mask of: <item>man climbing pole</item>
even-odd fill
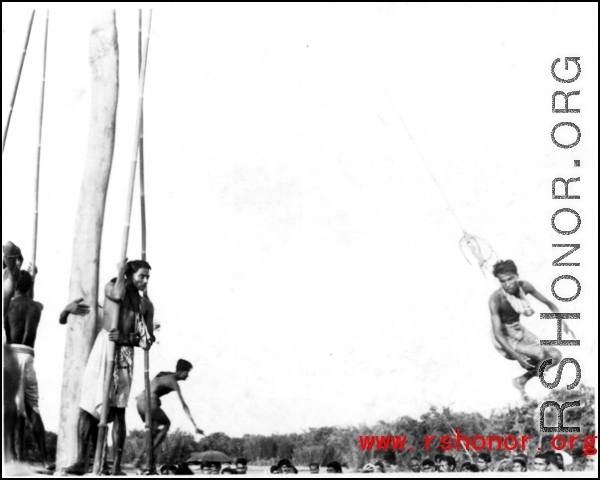
[[[499,280],[501,288],[492,293],[489,300],[491,316],[493,340],[495,348],[508,359],[515,360],[526,370],[524,374],[514,379],[513,384],[520,392],[524,400],[528,400],[525,390],[526,383],[537,374],[539,365],[546,359],[553,359],[552,367],[558,365],[562,357],[560,351],[553,347],[545,347],[540,344],[540,340],[520,323],[520,315],[531,316],[534,312],[526,296],[531,295],[555,313],[559,312],[557,306],[539,293],[531,283],[519,280],[517,265],[511,260],[497,262],[493,268],[493,275]],[[570,333],[568,326],[563,321],[564,333]]]
[[[118,277],[105,286],[104,321],[106,329],[99,333],[89,358],[83,378],[78,428],[78,454],[76,463],[65,469],[65,473],[79,475],[87,473],[89,454],[94,451],[103,399],[104,379],[106,375],[108,342],[112,340],[116,345],[113,376],[109,402],[109,418],[113,423],[113,462],[112,475],[122,475],[121,462],[126,435],[125,410],[128,403],[133,375],[134,346],[149,349],[154,341],[153,330],[154,307],[149,298],[139,294],[147,288],[151,267],[146,261],[137,261],[120,263]],[[118,311],[118,329],[108,331],[114,311]],[[92,450],[87,449],[91,444]]]

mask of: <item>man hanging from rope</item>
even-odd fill
[[[197,434],[204,435],[204,432],[198,428],[187,405],[184,400],[178,382],[187,380],[192,369],[192,364],[186,360],[180,359],[177,363],[175,373],[169,372],[161,372],[152,380],[150,389],[151,395],[151,414],[154,443],[153,447],[156,451],[160,445],[165,439],[171,423],[165,412],[161,408],[161,397],[175,391],[178,395],[183,407],[184,411],[194,426],[195,430]],[[144,390],[137,398],[137,408],[142,421],[146,422],[146,393]]]
[[[146,261],[137,260],[120,264],[117,278],[112,280],[105,286],[104,319],[105,330],[99,333],[91,353],[83,376],[78,427],[78,455],[76,463],[66,469],[64,473],[79,475],[87,473],[89,454],[94,452],[103,397],[103,386],[106,372],[108,341],[116,342],[115,365],[109,403],[110,408],[109,421],[113,421],[113,460],[112,475],[122,475],[121,462],[126,435],[125,410],[127,406],[132,383],[133,371],[134,347],[149,349],[154,341],[153,330],[154,306],[148,297],[140,295],[147,288],[151,267]],[[118,329],[109,331],[111,319],[119,310]]]
[[[493,274],[500,282],[501,288],[494,292],[489,299],[489,305],[491,313],[492,329],[494,345],[499,352],[507,358],[515,360],[526,370],[524,374],[514,379],[513,384],[520,392],[524,400],[528,400],[525,391],[525,386],[527,382],[538,374],[538,367],[545,359],[553,359],[552,366],[557,366],[562,357],[560,351],[553,347],[545,347],[540,344],[540,340],[520,323],[520,315],[531,316],[534,312],[526,297],[529,294],[545,305],[554,313],[559,313],[558,308],[535,289],[531,283],[519,280],[517,267],[512,260],[498,261],[493,268]],[[570,333],[568,326],[563,321],[564,333]]]

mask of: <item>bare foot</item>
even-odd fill
[[[519,376],[521,377],[514,378],[512,382],[515,387],[519,390],[524,401],[527,402],[529,401],[529,397],[527,395],[525,391],[525,386],[529,378],[525,378],[524,376]]]

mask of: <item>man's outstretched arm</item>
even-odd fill
[[[197,426],[195,422],[187,405],[184,400],[179,386],[177,382],[175,382],[175,390],[176,390],[182,404],[183,409],[186,414],[192,423],[198,434],[203,435],[204,435],[204,432],[200,429]]]

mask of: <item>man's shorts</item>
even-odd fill
[[[540,344],[539,338],[528,330],[519,322],[517,322],[510,324],[503,324],[502,329],[507,340],[512,349],[521,354],[531,358],[541,358],[544,354],[544,349]],[[507,358],[513,360],[513,359],[504,349],[497,340],[492,330],[491,334],[493,343],[498,352]]]
[[[19,382],[19,387],[15,401],[17,406],[17,411],[19,415],[26,416],[27,412],[26,405],[35,412],[39,414],[39,393],[37,377],[34,367],[34,349],[26,345],[14,344],[8,344],[6,349],[15,357],[18,371],[12,372]]]

